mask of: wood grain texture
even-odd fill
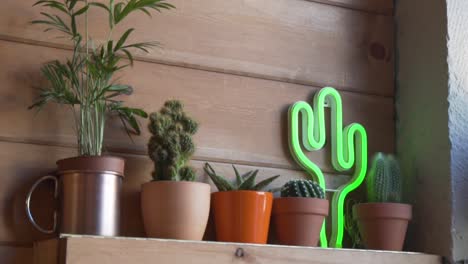
[[[62,254],[61,249],[65,247],[67,241],[63,241],[61,246],[58,239],[48,239],[50,240],[39,241],[35,242],[34,245],[32,254],[33,256],[34,264],[57,264],[60,262],[60,258]]]
[[[411,264],[442,264],[442,259],[438,256],[404,252],[367,251],[361,250],[327,249],[300,247],[292,247],[265,245],[181,241],[153,239],[111,238],[100,238],[72,236],[61,239],[66,241],[66,249],[63,264],[98,264],[120,264],[135,263],[144,264],[148,263],[169,264],[189,263],[194,264],[243,263],[267,263],[272,264],[287,263],[300,264],[298,263],[317,264],[325,263],[348,264],[400,263]]]
[[[132,39],[159,41],[166,47],[162,50],[136,56],[141,60],[245,76],[318,86],[334,86],[342,90],[389,96],[393,96],[393,64],[393,17],[355,11],[339,7],[300,0],[260,0],[238,1],[198,0],[174,0],[177,10],[154,16],[153,21],[144,16],[132,16],[127,24],[137,29]],[[41,26],[32,26],[28,22],[39,17],[40,8],[30,8],[34,0],[4,0],[0,15],[0,30],[2,39],[25,39],[37,42],[55,43],[67,48],[66,39],[54,38],[53,34],[43,34]],[[97,43],[107,37],[106,27],[107,17],[99,10],[90,13],[91,34]],[[124,25],[114,31],[114,36],[118,36],[128,25]],[[343,4],[352,2],[340,0]]]
[[[149,111],[159,110],[165,100],[176,98],[185,102],[187,111],[200,122],[200,129],[195,139],[198,147],[194,159],[237,163],[269,167],[296,168],[295,164],[290,157],[287,141],[287,108],[293,103],[300,100],[310,100],[318,88],[209,72],[142,62],[136,62],[135,67],[122,74],[121,81],[132,85],[136,91],[128,99],[129,105],[143,108]],[[40,63],[56,58],[63,58],[69,51],[0,41],[0,57],[9,63],[0,64],[0,79],[2,83],[0,90],[0,118],[6,125],[0,127],[0,139],[12,141],[20,141],[69,146],[75,143],[72,117],[68,109],[53,105],[46,107],[40,114],[26,109],[33,101],[38,92],[31,87],[45,83],[39,76]],[[369,154],[378,151],[392,152],[394,144],[394,125],[393,100],[388,98],[361,95],[354,93],[342,92],[345,124],[356,122],[363,124],[367,128],[370,145]],[[117,119],[108,126],[106,133],[106,145],[109,150],[142,154],[146,153],[146,145],[149,135],[145,128],[142,136],[134,138],[134,143],[130,142]],[[335,172],[331,167],[328,151],[311,152],[310,158],[327,172]]]
[[[0,246],[0,263],[5,264],[28,264],[33,263],[33,248],[31,247],[6,246]],[[49,251],[52,248],[48,248]]]
[[[27,220],[24,208],[24,203],[27,192],[36,179],[55,170],[55,162],[60,159],[73,156],[76,150],[72,148],[57,147],[40,145],[0,142],[0,182],[0,213],[0,241],[27,244],[37,240],[51,238],[37,232]],[[151,180],[152,163],[146,156],[136,155],[123,155],[127,162],[122,192],[121,225],[121,234],[125,236],[145,237],[143,227],[140,210],[140,189],[142,184]],[[53,187],[45,184],[32,198],[33,215],[37,216],[38,221],[41,225],[50,226],[52,218],[53,200]],[[267,168],[259,168],[260,172],[258,176],[259,180],[275,175],[280,174],[280,178],[272,184],[270,188],[275,188],[280,186],[290,179],[307,177],[301,171]],[[348,176],[326,175],[327,182],[330,189],[334,189],[348,181]],[[231,179],[235,179],[231,164],[220,163],[211,163],[214,168]],[[193,161],[192,164],[200,177],[200,181],[210,182],[202,169],[204,162],[200,161]],[[238,169],[242,172],[254,169],[254,167],[239,165]],[[213,186],[212,191],[216,190]]]
[[[309,1],[342,7],[353,9],[365,11],[375,13],[389,15],[393,15],[394,1],[392,0],[306,0]]]

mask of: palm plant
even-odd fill
[[[73,45],[73,55],[63,62],[56,60],[44,64],[40,71],[49,82],[49,86],[41,88],[41,93],[30,109],[35,108],[40,109],[49,102],[53,102],[69,106],[74,114],[79,156],[100,156],[102,151],[105,122],[109,115],[117,115],[121,120],[128,134],[140,134],[140,127],[136,117],[147,118],[147,113],[142,109],[127,107],[119,98],[126,95],[131,95],[133,91],[131,86],[117,83],[114,79],[115,74],[125,68],[133,65],[133,51],[138,50],[148,52],[150,48],[160,45],[156,42],[149,42],[127,43],[128,38],[133,33],[134,28],[127,29],[119,38],[113,39],[112,34],[114,29],[132,13],[139,11],[151,16],[152,11],[170,10],[175,7],[164,0],[129,0],[123,1],[111,0],[106,4],[99,2],[89,2],[85,0],[39,0],[33,6],[41,6],[50,9],[51,13],[41,12],[43,19],[32,21],[32,23],[46,26],[45,32],[53,30],[59,32],[69,39]],[[88,33],[88,12],[93,8],[98,8],[103,10],[108,14],[109,32],[107,40],[102,43],[95,45]],[[85,27],[84,36],[77,28],[77,20],[84,15]],[[129,59],[124,63],[123,58]]]

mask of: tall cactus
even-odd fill
[[[386,155],[382,153],[377,153],[373,159],[371,167],[366,179],[368,198],[369,202],[386,203],[386,202],[395,203],[401,202],[402,198],[401,173],[398,161],[396,159],[393,155]]]
[[[314,198],[323,199],[325,198],[325,194],[324,190],[320,186],[320,185],[311,180],[291,180],[286,183],[281,189],[281,197],[301,197]]]
[[[195,150],[195,146],[192,140],[192,136],[196,133],[198,126],[197,122],[187,116],[183,110],[183,104],[179,101],[174,100],[172,101],[167,101],[159,112],[150,113],[150,122],[148,128],[152,135],[148,144],[148,154],[154,164],[153,180],[180,181],[195,181],[195,171],[190,167],[186,165]]]
[[[307,157],[301,145],[308,151],[316,151],[322,149],[325,145],[326,141],[325,120],[325,108],[329,107],[331,110],[331,157],[333,167],[338,171],[346,171],[351,170],[354,166],[353,175],[349,182],[339,187],[334,194],[331,206],[332,216],[332,232],[330,240],[331,247],[342,247],[344,232],[345,219],[344,214],[344,207],[345,199],[349,192],[357,188],[363,181],[365,177],[367,168],[367,136],[365,128],[361,125],[356,123],[351,124],[343,128],[343,113],[341,97],[335,89],[331,87],[325,87],[315,95],[313,103],[313,108],[306,102],[300,101],[292,105],[289,110],[289,144],[292,155],[298,164],[325,189],[325,179],[323,173],[319,167]],[[320,241],[322,247],[328,247],[328,242],[325,230],[325,222],[321,234]],[[300,114],[302,123],[298,123]],[[299,129],[302,125],[302,131]],[[302,140],[299,138],[302,134]]]

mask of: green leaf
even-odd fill
[[[140,11],[141,11],[150,17],[152,17],[151,13],[145,8],[141,8]]]
[[[148,113],[141,109],[135,108],[130,108],[131,112],[135,115],[145,118],[148,118]]]
[[[69,0],[69,9],[72,10],[75,6],[77,4],[78,0]]]
[[[93,6],[99,7],[106,10],[107,12],[111,12],[110,11],[109,7],[108,7],[104,4],[97,2],[91,2],[89,3],[88,4],[88,5]]]
[[[73,36],[77,35],[77,31],[76,22],[75,16],[72,16],[71,19],[71,32]]]
[[[243,184],[243,179],[239,173],[237,169],[233,164],[232,166],[235,172],[236,178],[237,187],[241,186],[242,182]]]
[[[230,182],[228,182],[225,178],[221,176],[216,174],[216,173],[209,163],[205,163],[204,170],[208,175],[213,182],[215,184],[219,191],[231,191],[235,189],[234,186],[232,186]]]
[[[87,5],[85,6],[77,11],[78,12],[73,13],[73,16],[78,16],[88,11],[89,7],[89,5]]]
[[[116,51],[120,49],[123,45],[127,39],[128,37],[134,30],[135,29],[131,28],[127,30],[121,37],[117,43],[114,49],[114,51]]]
[[[160,44],[157,42],[140,42],[142,43],[137,43],[126,45],[121,47],[121,49],[135,48],[143,51],[147,53],[148,53],[150,48],[156,47],[160,47]]]
[[[130,65],[133,66],[133,62],[134,62],[133,56],[130,51],[129,51],[126,49],[122,49],[122,50],[126,55],[130,62]]]
[[[270,184],[279,177],[280,177],[280,175],[276,175],[276,176],[271,177],[264,180],[260,182],[256,185],[254,186],[254,190],[258,190],[258,191],[263,189]]]
[[[239,190],[253,190],[253,189],[255,182],[256,177],[258,173],[258,170],[256,170],[241,184],[243,185],[239,186]]]

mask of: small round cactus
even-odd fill
[[[297,179],[299,180],[292,180],[286,183],[281,189],[281,197],[303,197],[314,198],[325,199],[325,193],[323,189],[315,182],[311,180],[303,180]]]
[[[195,146],[192,140],[192,136],[196,133],[198,126],[197,122],[186,115],[183,110],[183,104],[179,101],[173,100],[165,103],[163,108],[158,112],[151,113],[150,116],[149,130],[152,135],[148,144],[148,154],[154,164],[154,170],[152,176],[155,181],[161,180],[172,181],[195,181],[195,171],[186,165],[195,150]]]
[[[401,202],[402,198],[401,173],[398,161],[396,159],[393,155],[385,155],[382,153],[377,153],[373,159],[371,167],[366,179],[367,183],[367,193],[369,202],[375,202],[384,203],[389,202],[397,203]]]

